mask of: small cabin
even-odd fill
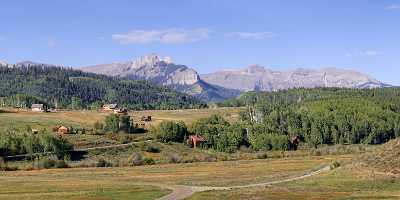
[[[37,129],[32,129],[31,132],[32,130],[32,134],[38,134],[39,132],[39,130]]]
[[[113,111],[117,109],[118,109],[118,104],[104,104],[102,108],[103,111]]]
[[[141,119],[141,121],[143,121],[147,122],[152,121],[152,116],[142,116]]]
[[[47,107],[43,104],[32,104],[31,107],[32,111],[35,112],[47,112]]]
[[[292,146],[293,144],[293,149],[296,150],[297,150],[298,146],[300,143],[300,137],[298,136],[294,136],[296,137],[292,137],[291,140]]]
[[[190,141],[189,141],[193,146],[193,148],[197,148],[197,145],[201,143],[206,141],[205,138],[201,137],[203,136],[195,135],[191,135],[189,138]]]
[[[140,122],[139,123],[135,123],[135,127],[138,128],[144,129],[146,125],[144,124],[146,123]]]
[[[114,114],[127,114],[128,110],[127,112],[127,109],[124,108],[118,109],[118,108],[114,110],[114,112],[113,110]]]
[[[69,134],[69,128],[68,128],[64,126],[61,126],[57,128],[57,133],[62,134]]]

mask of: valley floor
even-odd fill
[[[135,167],[115,168],[83,168],[30,171],[0,172],[0,199],[8,200],[21,199],[42,199],[46,200],[59,199],[99,199],[103,200],[114,199],[156,199],[171,193],[173,189],[180,189],[184,192],[189,192],[179,187],[183,185],[201,189],[196,191],[209,190],[195,193],[187,199],[400,199],[400,177],[391,177],[354,164],[352,155],[332,156],[316,157],[312,156],[292,158],[242,161],[210,162],[183,164],[171,164]],[[334,160],[338,160],[344,165],[336,169],[326,171],[301,179],[296,178],[316,171],[322,167],[330,164]],[[235,187],[244,185],[273,182],[275,184],[261,184],[246,188]],[[213,187],[234,187],[236,188],[216,191]],[[279,180],[284,180],[281,184]]]
[[[89,150],[81,160],[69,163],[72,168],[5,172],[0,172],[0,200],[36,199],[47,200],[63,199],[68,200],[102,200],[137,199],[141,200],[185,198],[191,200],[287,199],[400,199],[400,177],[395,174],[385,173],[360,164],[359,153],[371,150],[360,145],[348,145],[325,147],[314,150],[304,149],[286,152],[267,152],[268,159],[258,159],[257,153],[241,150],[232,154],[190,148],[183,144],[173,143],[165,144],[145,139],[145,134],[134,134],[133,143],[122,148]],[[11,127],[23,129],[26,125],[35,128],[50,128],[60,124],[79,127],[91,128],[94,122],[103,120],[109,114],[89,111],[63,111],[55,113],[35,113],[28,111],[9,110],[0,114],[0,129]],[[181,120],[189,124],[198,119],[218,113],[231,122],[237,120],[241,108],[221,108],[215,109],[162,111],[143,111],[130,113],[136,120],[143,115],[153,115],[153,121],[145,125],[152,126],[164,120]],[[78,134],[65,136],[76,148],[99,147],[109,145],[121,145],[121,141],[110,138],[105,135]],[[117,167],[130,158],[133,152],[141,152],[145,158],[153,158],[156,165],[130,167]],[[94,166],[102,158],[113,164],[111,168],[101,168],[97,167],[83,168],[87,166]],[[26,169],[30,161],[17,161],[8,163],[17,166],[21,169]],[[179,156],[179,164],[165,164],[169,155]],[[322,170],[337,160],[342,166],[331,170]],[[157,148],[160,152],[148,152],[149,147]],[[376,165],[384,168],[391,168],[386,165]],[[387,150],[377,156],[387,155]],[[390,160],[398,155],[392,154]],[[399,147],[395,145],[390,150]]]

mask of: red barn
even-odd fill
[[[60,126],[57,130],[58,133],[63,134],[69,134],[69,129],[68,128],[64,126]]]
[[[190,139],[191,144],[193,144],[193,148],[196,148],[198,143],[204,142],[206,141],[205,138],[201,137],[203,136],[195,135],[191,135],[189,139]]]

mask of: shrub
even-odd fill
[[[195,158],[196,161],[199,162],[213,162],[217,161],[217,157],[215,155],[205,154],[199,154],[201,155],[196,155]]]
[[[7,163],[5,162],[3,158],[0,157],[0,171],[15,171],[19,169],[16,167],[9,167]]]
[[[310,151],[310,155],[315,156],[321,156],[322,154],[321,150],[319,149],[311,149]]]
[[[93,127],[93,132],[96,134],[103,134],[104,125],[98,121],[96,121],[93,126],[94,128]]]
[[[209,155],[205,156],[205,161],[208,162],[216,162],[217,161],[217,157],[213,155]]]
[[[57,160],[55,164],[55,168],[68,168],[69,166],[65,160]]]
[[[251,151],[252,150],[248,147],[244,145],[241,145],[239,149],[241,152],[250,153]]]
[[[230,158],[226,155],[221,155],[218,159],[218,160],[223,161],[228,161],[229,159]]]
[[[108,162],[103,158],[101,158],[97,161],[96,166],[97,167],[108,167],[112,166],[112,164]]]
[[[119,115],[113,114],[111,114],[107,116],[106,115],[105,122],[104,130],[109,132],[116,133],[119,131],[119,126],[120,120],[118,116]]]
[[[148,145],[146,148],[146,152],[155,153],[160,153],[160,151],[161,151],[159,147],[151,145]]]
[[[163,143],[174,142],[183,142],[184,139],[188,132],[187,129],[186,125],[182,122],[166,121],[164,121],[160,123],[158,127],[154,128],[151,130],[156,139]]]
[[[330,165],[330,169],[332,170],[337,168],[341,166],[341,164],[339,162],[335,160],[336,161],[333,161]]]
[[[200,119],[193,123],[190,130],[192,133],[197,134],[202,136],[207,140],[207,144],[217,149],[216,145],[217,146],[222,149],[226,146],[224,145],[229,145],[229,143],[224,141],[228,140],[227,139],[227,137],[225,133],[227,129],[228,129],[230,125],[228,121],[225,120],[222,116],[216,115],[212,115],[211,117],[205,118]],[[221,137],[217,137],[220,135],[221,133]],[[219,143],[219,145],[216,144]]]
[[[169,163],[180,163],[182,160],[181,156],[177,153],[171,153],[164,155],[164,159]]]
[[[41,169],[42,168],[47,169],[54,168],[56,164],[56,161],[54,159],[46,158],[44,159],[40,162],[41,164],[39,165]]]
[[[141,154],[139,153],[134,152],[128,159],[128,162],[130,166],[138,166],[143,165],[143,161],[144,162]]]
[[[118,137],[118,141],[122,144],[129,144],[127,143],[131,142],[131,138],[129,136],[125,135],[119,135]]]
[[[4,156],[20,154],[28,154],[44,152],[54,152],[58,158],[63,158],[67,154],[68,150],[72,150],[72,145],[66,139],[62,137],[56,137],[48,133],[43,131],[38,134],[33,134],[30,132],[25,132],[21,133],[14,130],[9,130],[4,133],[0,134],[0,156],[4,155]]]
[[[69,166],[66,161],[62,160],[60,160],[56,157],[45,157],[47,158],[39,159],[35,158],[33,165],[30,167],[33,169],[43,169],[60,168],[68,168]],[[29,170],[29,166],[27,169]]]
[[[154,159],[146,157],[143,159],[143,163],[146,165],[154,165],[155,163]]]
[[[258,152],[255,154],[257,160],[258,159],[267,159],[268,157],[267,153],[265,152]]]

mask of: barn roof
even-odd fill
[[[44,104],[33,104],[32,103],[31,108],[43,108],[44,106]]]
[[[106,104],[102,107],[107,107],[113,109],[117,108],[118,106],[118,104]]]
[[[61,126],[57,129],[68,129],[68,128],[64,126]]]
[[[197,135],[192,135],[190,136],[191,140],[200,141],[206,141],[204,137]]]

